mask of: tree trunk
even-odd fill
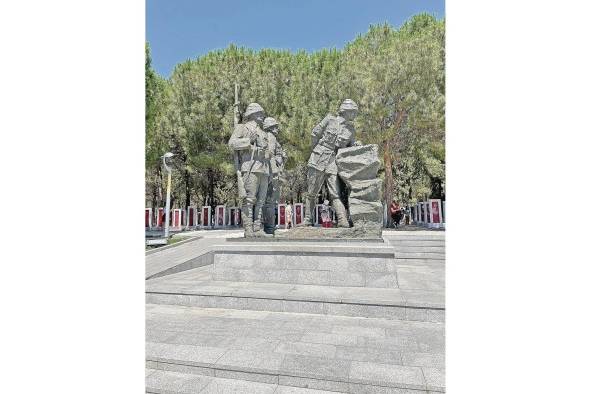
[[[211,206],[215,206],[214,203],[214,174],[212,169],[208,169],[208,182],[209,180],[208,189],[209,203]]]
[[[157,179],[158,194],[159,200],[158,198],[158,203],[157,207],[162,207],[163,205],[163,197],[164,199],[163,192],[163,181],[162,172],[160,166],[158,166],[157,171],[157,175],[158,181]]]
[[[391,126],[396,133],[394,138],[387,138],[383,141],[384,145],[384,198],[388,210],[387,219],[387,227],[390,227],[392,221],[389,210],[389,206],[394,197],[395,185],[393,173],[393,167],[398,161],[398,155],[393,155],[392,152],[393,145],[395,144],[395,139],[399,132],[406,115],[406,112],[403,110],[396,113],[394,124]]]
[[[152,179],[153,183],[152,184],[151,202],[151,206],[154,210],[155,209],[159,206],[157,205],[158,199],[158,186],[156,176],[155,174],[152,174]]]
[[[185,190],[185,207],[183,208],[187,209],[191,204],[191,178],[189,173],[186,169],[184,172]]]

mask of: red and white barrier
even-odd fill
[[[156,227],[161,228],[165,227],[164,226],[164,208],[158,208],[157,214]]]
[[[171,215],[172,221],[170,225],[173,230],[181,230],[182,228],[182,210],[180,209],[172,209]]]
[[[281,203],[283,204],[278,204],[277,225],[281,228],[287,228],[286,206],[287,205],[283,203]]]
[[[315,226],[319,226],[321,223],[321,213],[320,215],[321,209],[321,204],[316,204],[315,208],[314,223]]]
[[[217,205],[215,209],[215,221],[214,225],[218,228],[227,226],[226,225],[226,206],[224,205]]]
[[[145,228],[147,229],[151,229],[153,225],[152,218],[152,208],[145,208]]]
[[[188,228],[192,228],[196,227],[197,223],[196,218],[196,208],[194,207],[188,207],[187,210],[187,220],[186,227]]]
[[[445,201],[441,201],[441,199],[429,199],[425,202],[419,202],[411,208],[413,220],[416,224],[431,228],[445,228]]]
[[[295,225],[299,225],[303,223],[303,219],[305,215],[304,210],[304,204],[302,203],[295,203],[293,206],[293,216],[294,216],[292,224],[295,226]]]
[[[229,218],[228,222],[229,226],[237,227],[241,225],[241,212],[239,208],[237,207],[229,207],[228,210],[228,218]]]
[[[211,222],[211,206],[203,206],[201,210],[201,219],[200,223],[203,228],[210,227],[211,225],[210,220]]]
[[[185,209],[170,209],[169,225],[172,230],[177,231],[199,227],[206,229],[210,228],[237,227],[242,226],[241,209],[236,206],[228,207],[225,205],[219,205],[214,208],[210,206],[206,206],[200,207],[190,206]],[[165,208],[145,208],[145,229],[164,229],[164,224]],[[305,207],[303,203],[295,203],[292,206],[291,226],[303,225],[305,214]],[[288,221],[287,214],[287,203],[282,203],[277,206],[276,224],[281,228],[287,228]],[[320,213],[322,204],[315,205],[314,225],[319,226],[321,223],[321,215]],[[420,214],[417,209],[421,203],[412,208],[413,212],[413,220],[418,222]],[[444,223],[444,212],[445,202],[440,202],[441,212],[439,213],[441,223]],[[331,210],[332,216],[333,222],[336,216],[334,210]]]
[[[434,228],[438,228],[442,227],[442,204],[440,199],[428,199],[429,215],[430,213],[429,227]]]

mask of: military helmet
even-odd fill
[[[271,117],[267,117],[264,119],[263,126],[263,130],[265,130],[269,129],[274,126],[278,125],[278,124],[277,120]]]
[[[248,105],[244,114],[244,117],[248,117],[253,114],[258,113],[260,112],[264,114],[264,110],[261,105],[260,105],[257,103],[252,103]]]
[[[349,99],[345,99],[342,103],[339,108],[339,112],[342,112],[346,110],[353,110],[358,111],[358,107],[356,103],[353,100]]]

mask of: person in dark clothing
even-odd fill
[[[389,209],[392,220],[392,221],[394,228],[398,227],[403,216],[403,213],[401,208],[396,201],[392,201],[392,202]]]

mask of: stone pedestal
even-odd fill
[[[235,245],[219,247],[214,256],[213,280],[226,281],[312,285],[383,288],[393,288],[397,287],[395,266],[393,262],[395,248],[384,246],[365,246],[361,245],[347,246],[292,244],[261,244],[257,245]]]

